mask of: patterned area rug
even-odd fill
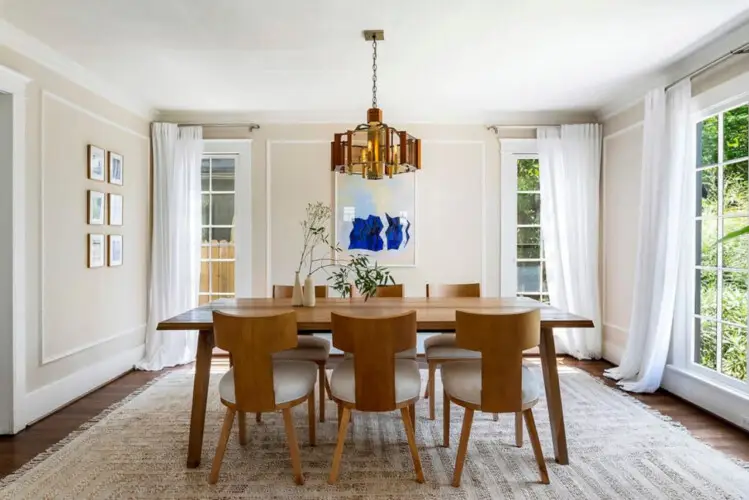
[[[575,368],[560,367],[571,464],[565,467],[554,463],[547,413],[543,401],[536,407],[535,415],[549,469],[551,485],[539,485],[537,470],[528,438],[522,449],[514,447],[513,415],[502,415],[497,423],[487,414],[476,414],[461,489],[450,487],[463,410],[453,406],[451,428],[451,449],[442,448],[441,396],[437,401],[437,421],[428,421],[426,401],[418,402],[416,436],[427,483],[416,484],[400,414],[356,414],[345,448],[340,481],[335,487],[326,484],[336,436],[335,405],[327,401],[328,421],[317,426],[318,447],[307,446],[306,404],[295,411],[306,485],[297,487],[293,481],[281,414],[266,414],[261,425],[248,418],[250,442],[246,447],[239,447],[236,423],[217,486],[206,484],[224,411],[215,392],[220,373],[212,375],[202,465],[193,471],[185,467],[192,375],[189,371],[172,372],[111,409],[13,475],[0,482],[0,499],[86,499],[132,498],[227,499],[254,498],[400,498],[423,499],[446,498],[473,499],[749,499],[749,469],[691,437],[684,429],[666,420],[632,398],[610,388]]]

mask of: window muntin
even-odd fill
[[[516,251],[517,275],[517,295],[531,298],[547,303],[549,299],[546,278],[546,267],[541,224],[541,202],[539,168],[539,161],[537,157],[516,159],[517,179],[517,228]]]

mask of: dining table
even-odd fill
[[[194,376],[187,459],[187,468],[199,467],[201,459],[206,409],[214,344],[213,331],[213,312],[218,311],[245,316],[266,316],[295,310],[299,335],[331,332],[331,312],[361,317],[387,316],[416,311],[417,332],[454,332],[456,328],[456,310],[488,314],[506,314],[535,308],[540,310],[541,333],[539,350],[555,458],[558,463],[567,465],[569,461],[553,329],[558,328],[593,328],[593,321],[525,297],[485,298],[468,297],[454,298],[421,298],[411,297],[395,298],[361,298],[318,298],[314,307],[293,307],[289,298],[242,298],[220,299],[184,312],[159,323],[158,330],[180,332],[199,331]]]

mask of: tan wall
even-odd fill
[[[642,100],[632,106],[606,119],[604,123],[603,173],[602,180],[602,279],[604,356],[617,364],[626,345],[632,302],[632,293],[637,245],[642,159],[642,142],[644,111]],[[693,96],[697,96],[721,84],[749,71],[749,56],[738,56],[695,78],[692,83]]]
[[[394,268],[395,280],[405,284],[407,295],[423,295],[427,281],[458,282],[485,281],[486,294],[499,295],[499,155],[497,141],[493,134],[480,125],[406,125],[406,129],[423,140],[424,169],[417,174],[417,268]],[[242,129],[206,128],[203,136],[215,139],[252,137],[252,294],[263,297],[269,292],[268,285],[292,283],[301,241],[298,221],[303,218],[306,204],[315,200],[333,204],[333,179],[330,173],[330,141],[334,132],[347,129],[352,124],[320,125],[266,125],[251,134]],[[272,229],[268,238],[268,220]]]
[[[149,226],[149,122],[70,82],[61,76],[5,47],[0,47],[0,63],[32,79],[27,88],[26,257],[27,297],[26,380],[27,392],[33,393],[87,369],[143,345],[145,333]],[[124,234],[124,266],[117,268],[86,269],[86,236],[89,232]],[[124,187],[86,180],[86,146],[91,143],[124,155]],[[88,188],[124,195],[124,226],[120,228],[105,226],[88,226],[86,222],[86,197]]]

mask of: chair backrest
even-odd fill
[[[273,298],[292,298],[293,292],[293,286],[287,285],[273,285]],[[328,287],[325,285],[315,285],[315,298],[328,298]]]
[[[374,297],[404,297],[404,288],[402,284],[395,284],[391,285],[381,285],[377,287],[377,291]],[[356,286],[352,285],[351,288],[352,293],[351,296],[354,297],[362,297],[362,295]]]
[[[403,314],[392,316],[348,316],[335,313],[331,314],[333,346],[345,352],[352,353],[354,368],[356,409],[363,411],[390,411],[396,409],[395,392],[395,353],[415,348],[416,344],[416,311],[411,311]]]
[[[296,347],[298,343],[296,313],[290,312],[269,316],[239,316],[213,311],[213,329],[216,346],[230,353],[233,362],[236,404],[237,410],[248,412],[266,412],[275,410],[275,397],[273,381],[273,353]]]
[[[426,284],[426,297],[450,298],[451,297],[481,297],[480,283],[469,283],[467,284]]]
[[[456,311],[456,347],[481,352],[482,380],[481,411],[495,413],[516,412],[522,410],[522,355],[524,350],[538,346],[540,342],[540,312],[537,308],[509,314],[485,314]]]

